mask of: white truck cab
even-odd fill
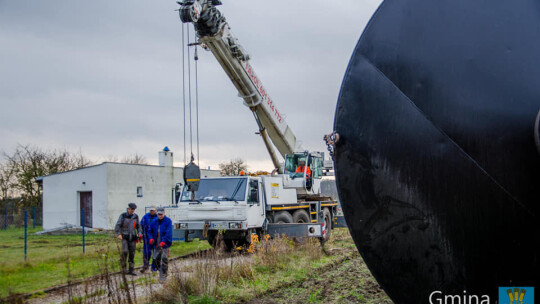
[[[232,248],[233,242],[237,245],[241,245],[249,241],[252,233],[285,234],[289,236],[328,238],[335,205],[333,201],[312,201],[298,200],[296,189],[284,187],[284,180],[289,180],[289,175],[268,176],[241,176],[210,178],[201,178],[198,190],[193,194],[184,187],[177,205],[174,209],[175,227],[179,235],[187,240],[191,238],[207,238],[211,244],[220,231],[223,235],[228,247]],[[294,218],[299,214],[303,215],[298,219]]]
[[[260,178],[244,176],[237,176],[233,177],[226,177],[201,179],[198,190],[195,194],[194,200],[191,200],[191,193],[184,190],[180,198],[178,205],[178,219],[183,222],[182,228],[192,227],[203,228],[204,223],[210,223],[212,229],[245,229],[262,226],[264,218],[263,201],[261,180]],[[250,220],[248,224],[248,217]]]
[[[320,152],[310,152],[306,151],[304,152],[298,152],[286,155],[284,165],[282,170],[283,174],[283,183],[285,188],[295,188],[298,196],[309,195],[316,195],[320,194],[320,184],[323,176],[324,164],[324,153]]]

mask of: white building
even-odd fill
[[[100,164],[66,172],[39,177],[37,181],[41,183],[43,188],[43,229],[59,228],[65,224],[82,225],[82,210],[84,209],[84,227],[113,229],[117,219],[121,213],[126,211],[127,204],[131,202],[136,203],[138,207],[136,212],[141,218],[144,214],[145,207],[153,205],[166,206],[173,204],[175,197],[175,186],[183,181],[183,168],[173,166],[173,153],[165,149],[159,153],[159,166],[118,163],[107,162]],[[201,177],[212,177],[219,176],[219,170],[201,170]]]

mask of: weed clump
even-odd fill
[[[137,303],[135,283],[133,279],[128,279],[124,271],[117,272],[116,270],[120,269],[121,251],[117,241],[115,250],[109,243],[95,249],[97,258],[95,267],[99,274],[90,278],[82,280],[74,278],[72,272],[73,262],[67,249],[66,267],[67,271],[67,287],[64,293],[65,300],[64,303],[69,304],[75,304],[94,303],[104,301],[109,303],[130,304]],[[116,254],[118,251],[118,259],[113,258]]]
[[[261,292],[257,286],[262,286],[262,292],[269,290],[270,285],[277,282],[266,282],[266,277],[279,271],[289,271],[289,268],[294,269],[295,260],[302,259],[309,266],[309,262],[320,259],[323,255],[319,241],[315,239],[307,239],[300,243],[286,237],[271,238],[264,235],[260,241],[258,236],[254,235],[248,247],[241,247],[229,255],[225,255],[219,250],[199,255],[192,264],[172,272],[172,277],[164,287],[159,294],[155,294],[153,299],[159,303],[210,303],[228,298],[227,291],[230,288],[236,289],[251,290],[251,295],[245,294],[237,294],[234,298],[244,300]]]

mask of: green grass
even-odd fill
[[[325,255],[317,239],[297,243],[287,238],[275,238],[268,241],[264,240],[254,246],[255,250],[248,249],[247,252],[255,252],[241,259],[231,260],[230,264],[219,263],[221,257],[217,252],[177,271],[159,293],[152,299],[158,303],[176,303],[180,295],[186,295],[191,299],[205,299],[205,301],[216,301],[220,303],[232,303],[245,302],[290,286],[295,286],[309,278],[312,280],[318,278],[318,272],[324,270],[356,253],[354,249],[350,247],[352,240],[347,230],[343,229],[335,229],[333,237],[327,244],[327,248],[332,248],[333,254]],[[307,297],[304,302],[321,303],[321,291],[315,289],[313,293]],[[191,275],[182,277],[178,273],[191,273]]]
[[[226,303],[233,303],[237,302],[248,301],[254,298],[285,286],[290,286],[307,279],[311,277],[316,277],[317,270],[325,267],[343,258],[343,255],[326,255],[315,252],[321,249],[316,245],[314,246],[298,246],[284,254],[277,252],[272,254],[277,256],[278,260],[265,265],[256,259],[256,264],[252,266],[253,272],[253,277],[245,280],[238,280],[230,279],[224,282],[221,282],[218,293],[218,299]],[[327,246],[349,248],[352,241],[348,233],[345,229],[334,229],[333,233],[335,233]],[[315,291],[308,299],[311,303],[319,303],[319,296],[320,292]]]
[[[317,289],[308,296],[308,302],[311,303],[319,303],[321,302],[319,298],[321,291],[321,289]]]
[[[85,239],[85,254],[82,253],[82,235],[34,235],[42,228],[28,229],[27,256],[27,262],[24,261],[24,228],[13,228],[0,231],[0,298],[5,297],[11,294],[36,292],[56,285],[66,283],[68,279],[68,264],[69,266],[71,279],[79,279],[99,274],[104,264],[104,259],[108,257],[109,261],[119,261],[118,247],[120,243],[115,237],[108,234],[86,234]],[[171,248],[170,256],[174,257],[209,248],[207,241],[194,241],[189,243],[175,242]],[[135,258],[136,266],[142,265],[142,244],[138,243]],[[115,271],[119,269],[118,262],[114,265],[110,271]]]
[[[204,296],[193,296],[189,297],[189,303],[194,304],[216,304],[220,303],[218,300],[212,297],[207,295],[202,295]]]
[[[337,257],[331,258],[324,258],[318,263],[311,264],[307,262],[300,257],[295,258],[290,258],[283,267],[274,268],[271,272],[265,271],[259,273],[258,269],[254,269],[254,278],[240,283],[234,282],[225,282],[225,284],[220,286],[220,299],[225,302],[232,303],[243,301],[247,301],[257,296],[263,295],[271,291],[281,287],[290,285],[294,283],[303,281],[309,277],[311,273],[337,259]]]

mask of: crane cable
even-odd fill
[[[188,44],[187,48],[188,64],[188,87],[189,109],[189,122],[190,144],[190,150],[191,156],[193,159],[193,141],[192,120],[192,101],[191,96],[192,98],[191,85],[191,71],[190,50],[189,43],[190,45],[189,25],[188,27],[187,36]]]
[[[196,44],[195,46],[194,58],[195,66],[195,90],[196,114],[196,128],[197,148],[196,146],[197,152],[197,163],[200,167],[199,143],[199,108],[198,87],[198,70],[197,63],[199,58],[198,57],[198,51],[197,53],[198,48]]]
[[[198,85],[198,71],[197,62],[198,60],[197,43],[190,43],[190,30],[188,25],[185,32],[184,29],[184,24],[182,24],[182,74],[183,102],[183,112],[184,146],[184,165],[187,165],[188,158],[186,154],[187,150],[186,119],[186,110],[189,110],[189,143],[191,156],[189,160],[193,161],[194,156],[193,151],[193,121],[192,112],[193,114],[192,99],[191,68],[190,47],[195,45],[194,57],[195,79],[194,77],[195,95],[195,117],[196,123],[195,127],[196,137],[196,144],[197,164],[200,165],[199,142],[199,134]],[[188,98],[187,109],[186,106],[186,68],[185,64],[186,60],[185,52],[185,48],[187,48],[187,72],[188,94]],[[187,35],[187,43],[185,43],[185,35]]]
[[[184,29],[185,27],[183,22],[182,24],[182,77],[182,85],[183,113],[183,141],[184,155],[183,153],[184,159],[184,166],[188,165],[187,164],[186,159],[186,116],[185,85],[185,48]]]

